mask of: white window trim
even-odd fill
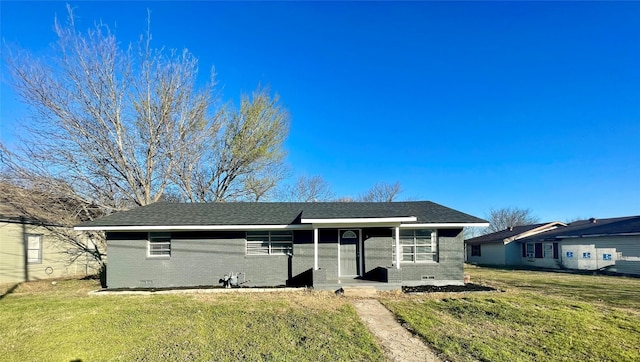
[[[534,259],[535,257],[535,243],[526,243],[525,250],[526,258],[530,259]],[[531,250],[531,251],[529,250],[530,248]]]
[[[172,251],[172,244],[171,233],[149,232],[147,240],[147,257],[152,258],[162,258],[167,259],[171,257]],[[152,250],[151,246],[152,244],[161,245],[167,245],[169,246],[168,250],[168,254],[162,253],[164,254],[152,254]],[[163,239],[168,237],[168,241],[152,241],[155,239]]]
[[[437,239],[437,229],[430,229],[416,228],[414,229],[409,229],[413,231],[413,244],[410,245],[406,244],[402,244],[402,237],[398,234],[399,240],[398,239],[399,244],[400,254],[402,254],[402,246],[413,246],[413,260],[402,260],[402,255],[398,258],[396,255],[396,238],[395,231],[399,229],[394,229],[393,242],[392,261],[392,265],[396,265],[397,258],[401,264],[431,264],[439,262],[439,251]],[[417,246],[424,246],[429,244],[417,244],[415,232],[418,230],[431,230],[431,235],[430,239],[431,243],[431,249],[432,251],[426,254],[432,256],[432,260],[416,260],[416,254]],[[407,231],[406,227],[403,231]]]
[[[268,240],[253,241],[249,241],[249,232],[246,233],[245,238],[245,256],[289,256],[293,255],[293,241],[294,237],[293,232],[290,232],[291,238],[290,242],[286,241],[276,240],[277,241],[272,240],[272,231],[264,230],[263,232],[268,235]],[[249,253],[249,243],[267,243],[267,253]],[[274,253],[272,245],[273,243],[280,244],[290,244],[289,251],[282,253]],[[261,232],[257,230],[253,232]]]

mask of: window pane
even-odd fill
[[[271,246],[271,252],[272,254],[281,255],[286,255],[291,253],[292,249],[292,244],[286,243],[272,243]]]
[[[247,240],[250,241],[268,241],[269,239],[269,233],[267,232],[259,231],[257,232],[253,231],[251,232],[247,232]]]
[[[432,231],[428,229],[417,229],[416,231],[415,229],[416,238],[426,239],[430,239]]]
[[[247,254],[252,255],[268,255],[269,253],[269,243],[267,242],[247,242]]]
[[[414,240],[413,238],[409,239],[405,238],[401,238],[400,240],[400,244],[403,245],[412,245],[414,244]]]
[[[28,262],[31,263],[36,263],[40,262],[40,251],[37,249],[34,250],[30,249],[28,251]]]
[[[417,253],[416,256],[416,261],[427,261],[432,259],[432,257],[430,254],[424,253]]]
[[[30,235],[27,237],[28,243],[28,249],[40,249],[40,236],[36,235]]]
[[[171,233],[165,232],[154,232],[149,234],[149,239],[148,243],[149,247],[149,256],[171,256]]]
[[[272,234],[271,236],[271,240],[272,242],[285,241],[291,242],[292,240],[293,239],[291,234]]]
[[[408,238],[413,239],[414,237],[414,230],[410,229],[400,229],[400,238]]]

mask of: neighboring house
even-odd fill
[[[559,222],[551,222],[538,224],[517,226],[508,228],[504,230],[465,240],[466,252],[466,261],[470,263],[482,265],[521,265],[521,244],[516,243],[515,241],[526,237],[555,229],[566,224]]]
[[[602,219],[594,218],[573,222],[562,228],[525,238],[517,241],[522,245],[522,265],[585,270],[605,270],[618,273],[640,275],[640,216],[623,217]],[[550,255],[548,250],[559,244],[558,254]],[[553,256],[554,260],[550,260]]]
[[[495,233],[472,239],[466,240],[468,262],[480,264],[531,266],[545,268],[587,270],[604,270],[623,274],[640,275],[640,216],[630,216],[617,218],[597,219],[593,218],[565,224],[559,223],[552,229],[520,237],[509,243],[509,256],[504,263],[500,263],[500,258],[489,258],[496,263],[488,263],[486,259],[482,259],[482,255],[493,250],[488,240],[497,239],[496,235],[504,232]],[[514,256],[514,251],[519,251],[519,257]],[[525,229],[535,225],[521,227]],[[555,223],[544,224],[550,225]]]
[[[157,203],[76,225],[76,230],[106,230],[108,263],[106,284],[110,288],[147,288],[218,285],[224,275],[238,274],[238,281],[247,286],[274,286],[287,285],[332,288],[359,279],[369,281],[381,288],[397,288],[403,285],[432,284],[463,284],[463,228],[469,226],[488,226],[485,220],[430,202],[416,202],[362,203],[348,202],[305,203],[215,203],[195,204]]]
[[[86,260],[76,260],[71,264],[65,252],[65,247],[51,230],[52,227],[37,220],[28,219],[6,204],[0,206],[0,284],[9,283],[17,283],[42,279],[78,276],[83,276],[89,273],[95,273],[95,269],[90,268],[91,263]]]

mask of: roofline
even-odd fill
[[[400,228],[428,227],[447,228],[472,227],[487,227],[491,224],[487,223],[417,223],[415,224],[400,224]]]
[[[312,230],[317,224],[287,224],[285,225],[186,225],[130,226],[76,226],[73,230],[80,231],[181,231],[228,230],[232,231],[245,230],[276,230],[280,229],[297,230]],[[475,226],[484,227],[489,226],[489,223],[433,223],[405,224],[385,222],[380,221],[375,223],[362,223],[364,222],[349,224],[348,226],[356,227],[361,226],[388,226],[390,227],[397,226],[401,228],[416,228],[420,227],[431,228],[457,228]],[[333,223],[329,224],[322,224],[322,226],[345,226],[345,223]]]
[[[549,237],[530,240],[516,240],[519,242],[538,242],[542,241],[553,242],[560,242],[564,240],[569,240],[587,238],[605,237],[618,236],[633,236],[640,235],[640,232],[630,232],[626,233],[618,233],[600,234],[578,235],[563,235],[553,236]]]
[[[503,239],[504,244],[517,240],[531,236],[543,233],[556,229],[560,226],[566,226],[566,224],[558,221],[553,221],[555,222],[550,222],[542,225],[536,228],[534,228],[516,235]]]
[[[256,230],[279,229],[310,229],[308,225],[293,225],[287,224],[289,225],[177,225],[143,226],[85,226],[87,227],[78,226],[74,227],[74,230],[81,231],[173,231],[191,230],[195,231],[208,230]]]
[[[302,218],[300,223],[317,224],[338,224],[361,223],[391,223],[412,222],[416,222],[418,217],[412,216],[406,217],[388,217],[366,218],[322,218],[308,219]]]
[[[640,232],[629,232],[625,233],[611,233],[593,234],[571,235],[560,235],[554,236],[555,239],[559,239],[580,238],[605,237],[606,236],[629,236],[640,235]]]

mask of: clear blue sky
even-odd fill
[[[490,209],[512,206],[531,209],[543,221],[585,217],[609,217],[640,214],[640,2],[409,2],[401,3],[379,2],[119,2],[74,2],[81,30],[90,27],[97,19],[114,26],[123,44],[136,39],[146,26],[146,9],[151,9],[154,45],[188,49],[200,59],[201,70],[215,65],[225,98],[237,98],[241,91],[250,92],[261,82],[279,94],[292,115],[288,161],[296,174],[323,175],[338,196],[356,196],[377,182],[402,182],[405,197],[432,201],[482,217]],[[65,3],[61,2],[0,2],[2,39],[41,54],[55,38],[52,29],[54,15],[65,16]],[[3,83],[0,126],[2,140],[11,144],[25,110]]]

